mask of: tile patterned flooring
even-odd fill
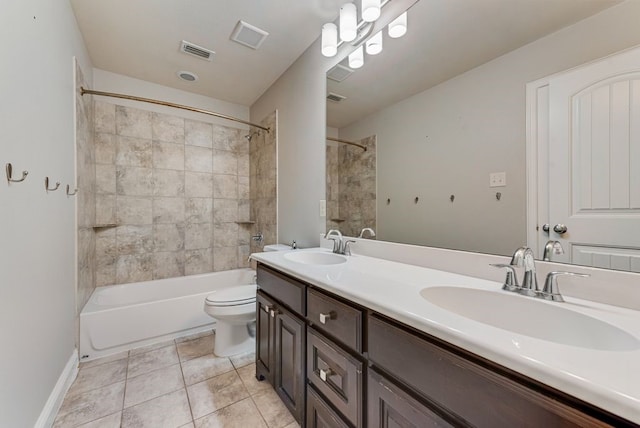
[[[147,427],[186,428],[251,428],[255,427],[274,428],[300,428],[270,385],[255,379],[255,357],[253,353],[227,358],[217,357],[212,353],[215,335],[209,332],[140,348],[81,364],[78,376],[69,390],[54,423],[54,428],[143,428]]]

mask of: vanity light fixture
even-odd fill
[[[388,29],[388,33],[391,38],[399,38],[406,34],[407,30],[407,13],[406,11],[399,16],[389,24]]]
[[[380,0],[361,0],[361,12],[363,21],[368,22],[373,22],[377,20],[380,16],[381,10]]]
[[[365,44],[366,48],[366,53],[369,55],[377,55],[382,51],[383,47],[383,36],[382,31],[380,31],[367,40]]]
[[[337,54],[338,42],[338,30],[336,25],[332,23],[325,23],[322,28],[322,35],[321,39],[322,43],[322,54],[327,57],[332,57]]]
[[[357,19],[357,9],[355,3],[346,3],[341,7],[340,12],[340,39],[345,42],[349,42],[353,41],[356,37],[358,24]]]
[[[349,67],[353,69],[357,69],[362,67],[364,63],[364,53],[363,46],[361,45],[352,52],[348,57],[348,59]]]

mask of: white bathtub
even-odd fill
[[[86,361],[142,346],[214,328],[215,320],[204,312],[204,303],[206,296],[214,290],[225,287],[254,283],[255,270],[247,269],[235,270],[142,282],[101,287],[96,288],[80,314],[80,360]]]

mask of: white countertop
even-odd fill
[[[253,259],[333,293],[488,359],[634,422],[640,423],[640,349],[625,351],[595,350],[556,343],[519,334],[469,319],[435,305],[420,296],[420,291],[425,288],[444,285],[488,290],[515,295],[501,290],[501,283],[360,255],[349,256],[346,263],[331,265],[309,265],[285,259],[286,252],[253,253]],[[555,305],[602,320],[640,339],[640,312],[628,309],[573,298],[565,297],[566,302],[560,303],[541,301],[541,304]],[[513,323],[536,322],[530,319],[513,319]],[[296,251],[329,251],[323,248]]]

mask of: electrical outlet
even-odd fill
[[[320,216],[321,217],[326,217],[326,200],[320,200],[319,206]]]
[[[506,172],[498,172],[496,173],[490,173],[489,182],[489,187],[502,187],[506,186]]]

